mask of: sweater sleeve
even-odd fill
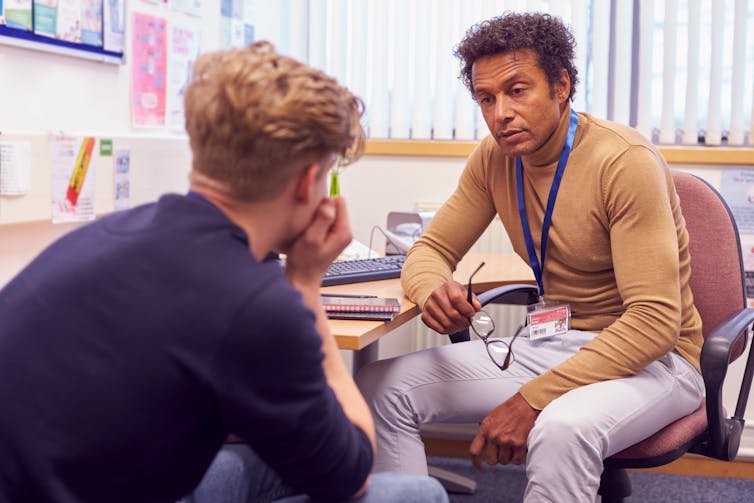
[[[633,375],[674,348],[679,335],[681,319],[678,236],[672,209],[673,198],[677,198],[670,175],[663,160],[646,146],[634,146],[629,148],[607,169],[602,172],[601,186],[609,232],[615,279],[622,301],[623,313],[571,358],[522,386],[521,393],[531,406],[540,410],[557,397],[576,387]]]
[[[401,277],[402,285],[408,297],[422,308],[433,291],[451,278],[452,274],[460,260],[483,233],[495,215],[495,208],[487,187],[488,172],[483,153],[486,144],[483,140],[471,154],[454,192],[438,211],[421,237],[408,252]]]

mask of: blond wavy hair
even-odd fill
[[[192,77],[185,93],[185,122],[193,155],[192,170],[225,185],[231,195],[245,201],[258,201],[276,197],[291,178],[313,163],[324,163],[334,155],[341,156],[340,165],[347,165],[358,159],[363,153],[365,136],[360,120],[364,110],[363,102],[331,77],[294,59],[278,54],[272,43],[260,41],[245,47],[207,53],[199,57],[193,67]]]

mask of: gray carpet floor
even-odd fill
[[[632,503],[720,503],[728,501],[746,503],[754,502],[754,480],[673,475],[642,472],[628,472],[632,483],[633,495],[625,501]],[[486,503],[490,502],[509,503],[521,502],[526,481],[523,468],[518,466],[498,466],[488,467],[482,472],[477,471],[468,460],[456,458],[429,457],[430,464],[471,478],[477,481],[478,486],[475,495],[450,495],[450,503]]]

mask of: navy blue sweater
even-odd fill
[[[354,493],[363,483],[371,467],[372,453],[367,437],[347,419],[327,383],[321,365],[321,338],[315,329],[314,316],[287,281],[277,262],[257,262],[249,251],[247,236],[212,204],[200,198],[168,194],[155,203],[108,216],[64,236],[43,252],[0,292],[0,501],[118,502],[174,501],[194,489],[229,432],[242,437],[291,487],[318,498],[339,499]]]

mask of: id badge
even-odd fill
[[[529,306],[528,311],[527,318],[529,326],[529,338],[533,340],[537,339],[550,337],[565,333],[569,330],[571,313],[570,308],[568,304],[543,301]]]

